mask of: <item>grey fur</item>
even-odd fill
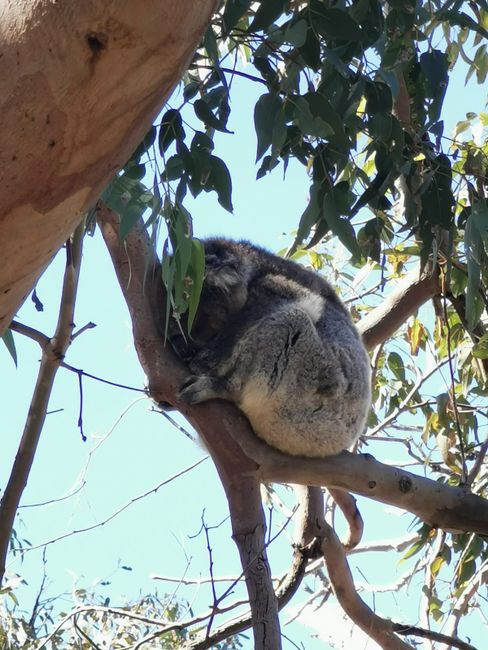
[[[370,402],[370,368],[368,356],[346,309],[329,284],[320,276],[289,260],[283,260],[249,243],[218,239],[205,240],[206,272],[201,301],[190,343],[182,345],[181,336],[170,337],[176,349],[189,364],[193,374],[181,387],[180,398],[191,405],[219,397],[235,402],[248,418],[256,434],[272,446],[288,454],[317,457],[334,454],[351,446],[362,432]]]

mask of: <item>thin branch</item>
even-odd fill
[[[476,647],[455,637],[414,626],[409,626],[398,623],[393,623],[392,627],[395,632],[402,635],[417,636],[439,642],[448,645],[446,646],[457,648],[460,650],[477,650]]]
[[[194,463],[157,484],[156,486],[132,498],[104,519],[94,524],[62,534],[58,536],[40,544],[29,546],[22,550],[23,554],[53,544],[70,537],[96,529],[105,525],[111,521],[135,503],[158,491],[162,487],[170,483],[185,474],[189,472],[209,458],[205,456]]]
[[[366,432],[368,436],[372,437],[377,433],[385,428],[390,424],[395,421],[402,412],[410,408],[419,408],[419,404],[414,405],[413,407],[409,407],[409,403],[413,399],[420,388],[430,377],[442,367],[448,363],[449,359],[447,358],[439,362],[432,368],[419,377],[405,398],[384,420],[374,427]]]
[[[120,388],[145,394],[148,392],[144,389],[135,387],[120,383],[107,380],[89,373],[79,368],[77,368],[63,361],[60,366],[76,374],[80,377],[86,377],[105,384]]]
[[[488,559],[486,559],[468,582],[457,599],[446,622],[446,627],[448,631],[448,635],[457,636],[458,628],[460,620],[466,613],[472,599],[478,592],[482,586],[488,582]]]
[[[41,349],[43,349],[50,343],[50,338],[41,332],[31,327],[17,321],[13,320],[9,326],[10,329],[35,341],[40,345]]]
[[[466,486],[469,487],[472,485],[483,465],[486,455],[488,452],[488,436],[481,446],[477,453],[475,462],[468,475],[466,482]]]
[[[82,221],[73,234],[72,240],[68,240],[66,247],[66,262],[59,314],[55,334],[44,347],[39,371],[23,433],[7,484],[0,505],[0,584],[3,579],[10,538],[16,513],[33,464],[37,447],[43,427],[56,374],[70,344],[73,327],[75,303],[81,263],[81,255],[84,232],[84,221]]]
[[[329,488],[329,492],[346,519],[348,525],[349,531],[348,537],[342,542],[345,549],[348,553],[354,549],[361,541],[364,528],[364,523],[355,498],[348,492],[332,488]]]
[[[347,563],[344,550],[340,541],[332,527],[327,524],[324,518],[322,522],[322,538],[321,547],[334,593],[340,605],[356,625],[379,644],[383,650],[410,650],[411,646],[405,643],[395,635],[393,631],[392,622],[382,618],[375,614],[357,594],[349,567]]]

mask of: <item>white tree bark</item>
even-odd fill
[[[0,78],[0,293],[0,333],[4,330],[46,266],[115,172],[122,166],[145,134],[190,60],[216,5],[216,0],[86,0],[79,2],[71,0],[3,0],[0,6],[0,55],[2,71]]]

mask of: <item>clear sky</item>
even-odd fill
[[[84,444],[77,429],[79,396],[77,376],[63,369],[59,371],[39,449],[15,526],[18,537],[37,547],[48,540],[101,522],[124,505],[205,456],[205,452],[152,410],[151,402],[135,393],[85,379],[83,420],[88,441]],[[157,589],[161,593],[174,591],[176,585],[153,581],[151,575],[199,577],[208,575],[209,561],[205,537],[200,531],[202,519],[210,526],[222,525],[210,532],[214,555],[214,576],[240,574],[237,551],[231,539],[225,498],[210,460],[145,498],[137,501],[101,528],[72,535],[47,547],[48,595],[67,593],[62,608],[68,609],[73,588],[95,588],[102,596],[109,595],[114,606]],[[274,250],[285,248],[307,202],[308,182],[304,167],[291,163],[284,181],[280,170],[256,182],[254,164],[256,143],[251,108],[263,88],[236,78],[232,98],[232,114],[229,127],[236,135],[217,135],[215,153],[227,161],[233,180],[234,215],[227,214],[217,203],[215,195],[202,195],[191,204],[195,234],[201,238],[211,234],[248,239]],[[78,328],[93,320],[98,326],[79,337],[68,352],[67,363],[103,378],[142,389],[145,380],[133,349],[130,319],[100,234],[85,240],[82,271],[75,319]],[[4,347],[0,348],[2,452],[0,458],[0,486],[5,485],[23,426],[36,376],[40,354],[36,343],[15,335],[19,362],[16,370]],[[17,319],[50,335],[54,331],[65,257],[61,251],[38,284],[37,292],[45,311],[37,313],[29,299],[19,313]],[[361,498],[360,507],[366,522],[365,541],[402,536],[413,517]],[[396,581],[408,569],[394,554],[369,560],[362,555],[351,560],[357,580],[382,585]],[[28,586],[18,591],[21,607],[30,609],[42,575],[42,549],[36,548],[9,562],[9,571],[21,574]],[[417,589],[413,584],[408,595],[365,595],[367,602],[380,612],[415,624]],[[468,111],[483,111],[485,99],[479,89],[464,91],[462,79],[451,81],[448,99],[448,129]],[[291,526],[275,542],[270,555],[275,576],[288,568]],[[177,596],[189,599],[196,614],[212,603],[209,586],[180,588]],[[310,631],[296,624],[282,630],[296,642],[311,650],[325,646],[309,636]],[[292,608],[309,597],[303,594],[294,600]],[[380,444],[371,451],[383,460]],[[292,494],[283,492],[289,504],[293,502]],[[295,647],[284,640],[284,648]],[[70,498],[58,499],[74,491]]]

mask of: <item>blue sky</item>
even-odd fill
[[[84,428],[89,441],[82,443],[77,427],[79,400],[77,376],[63,369],[59,370],[36,460],[15,526],[17,534],[35,546],[70,531],[96,524],[136,497],[203,457],[206,451],[192,443],[153,410],[151,402],[134,393],[84,379]],[[208,575],[209,562],[204,534],[198,534],[203,516],[207,525],[217,525],[227,517],[226,501],[209,459],[184,476],[128,507],[107,525],[69,537],[48,546],[49,595],[69,592],[62,606],[67,609],[73,585],[86,588],[101,580],[111,584],[96,586],[98,593],[109,595],[114,606],[153,590],[173,592],[175,586],[154,582],[152,574],[197,577]],[[215,153],[227,161],[233,180],[234,215],[227,214],[218,204],[214,195],[203,195],[191,204],[196,236],[221,235],[248,239],[277,251],[290,243],[290,235],[307,203],[308,180],[303,166],[291,164],[284,181],[280,170],[256,182],[254,164],[256,143],[250,110],[263,88],[237,78],[234,83],[230,127],[236,135],[217,135]],[[92,320],[98,326],[80,336],[69,350],[67,362],[95,375],[141,389],[146,381],[133,350],[130,319],[100,235],[86,240],[75,322],[79,327]],[[1,423],[3,438],[0,466],[0,485],[5,485],[23,426],[38,367],[39,349],[34,342],[15,336],[20,366],[16,370],[4,348],[0,350],[2,368]],[[64,261],[60,253],[39,282],[37,292],[45,311],[38,314],[28,299],[17,319],[48,334],[54,332]],[[365,541],[402,536],[413,517],[361,499],[359,505],[366,523]],[[479,88],[463,89],[463,78],[454,78],[448,91],[447,131],[468,112],[484,110],[485,97]],[[395,581],[406,569],[393,554],[370,560],[361,555],[351,560],[358,580],[380,583]],[[214,550],[214,575],[239,575],[240,567],[227,520],[210,533]],[[42,575],[42,550],[31,550],[9,563],[9,570],[22,575],[29,585],[17,593],[22,607],[29,609]],[[381,612],[412,623],[418,591],[413,585],[408,596],[367,596],[367,601]],[[288,530],[277,539],[270,554],[275,576],[287,568],[290,557]],[[196,613],[212,603],[209,586],[179,590],[178,595],[188,597]],[[307,630],[297,625],[283,632],[308,649],[323,648],[324,644],[310,638]],[[68,500],[32,507],[38,503],[56,500],[70,492],[90,458],[84,486]],[[293,502],[292,493],[282,491],[289,504]],[[382,459],[380,444],[372,452]],[[384,454],[390,458],[392,449],[384,447]]]

